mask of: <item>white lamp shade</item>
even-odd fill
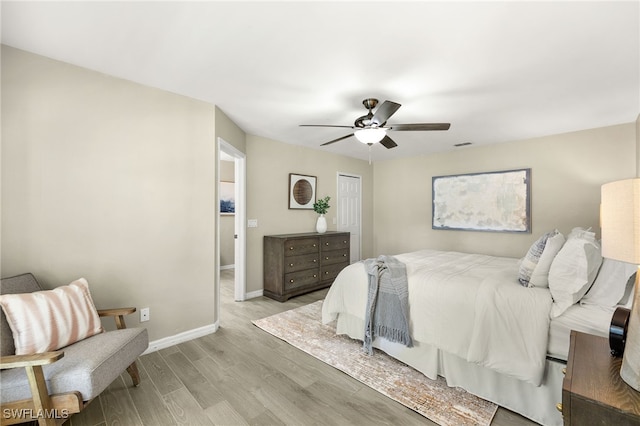
[[[640,265],[640,178],[635,178],[605,184],[601,188],[601,217],[602,251],[603,257],[634,264]],[[636,273],[634,299],[629,320],[622,364],[620,374],[622,379],[635,390],[640,391],[640,268]]]
[[[602,244],[602,256],[608,258],[638,265],[640,261],[640,177],[603,184],[601,188],[601,222]]]
[[[385,129],[381,128],[366,128],[360,129],[355,130],[354,134],[357,139],[362,143],[367,144],[373,144],[381,141],[386,135]]]

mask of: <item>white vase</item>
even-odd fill
[[[325,233],[327,230],[327,224],[326,219],[323,214],[320,214],[317,219],[316,227],[316,231],[319,233]]]

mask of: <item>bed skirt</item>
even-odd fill
[[[449,354],[434,347],[414,340],[414,347],[410,348],[379,338],[373,341],[373,346],[421,372],[433,380],[442,375],[450,387],[460,387],[477,396],[520,414],[536,422],[546,426],[561,426],[563,422],[562,415],[555,407],[562,399],[563,363],[547,359],[542,385],[537,387],[531,384],[496,372],[484,367],[470,363],[454,355]],[[341,313],[338,317],[336,327],[338,334],[345,334],[354,339],[362,340],[364,327],[363,320],[345,313]]]

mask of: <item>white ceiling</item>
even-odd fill
[[[456,2],[225,2],[2,2],[2,43],[17,48],[215,104],[247,133],[364,159],[368,158],[369,148],[350,138],[322,148],[319,144],[349,133],[349,129],[301,128],[299,124],[350,124],[366,112],[360,101],[368,97],[393,100],[404,105],[387,123],[451,122],[448,132],[390,132],[399,147],[389,150],[377,144],[372,151],[374,161],[454,149],[455,143],[472,142],[477,145],[503,142],[635,121],[640,110],[640,5],[638,1],[555,2]]]

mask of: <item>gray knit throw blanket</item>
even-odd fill
[[[376,336],[382,337],[393,342],[401,343],[412,348],[412,341],[409,329],[408,284],[405,265],[392,256],[381,255],[376,259],[368,259],[363,262],[368,275],[368,293],[367,308],[365,316],[365,326],[363,350],[369,354],[373,354],[372,343]]]

